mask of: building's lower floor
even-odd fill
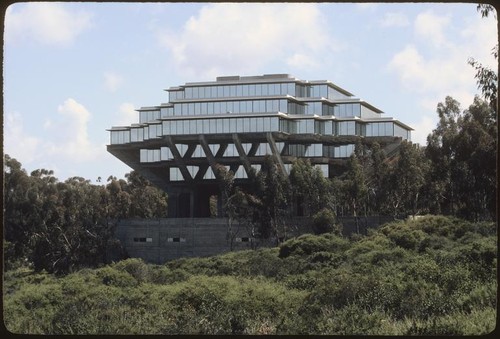
[[[230,226],[228,218],[164,218],[162,219],[127,219],[119,222],[115,234],[130,257],[137,257],[151,263],[161,264],[167,261],[185,257],[204,257],[223,253],[235,250],[244,250],[253,248],[274,246],[278,245],[278,239],[269,239],[262,241],[252,238],[250,229],[234,221]],[[373,216],[358,218],[358,222],[352,217],[344,217],[339,220],[344,235],[355,233],[366,234],[368,228],[373,228],[392,220],[390,217]],[[308,218],[296,217],[289,221],[280,241],[306,233],[312,233]]]

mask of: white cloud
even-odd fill
[[[317,67],[319,66],[317,62],[313,57],[299,53],[297,53],[292,56],[288,58],[287,57],[286,63],[291,66],[297,68],[312,68]]]
[[[119,119],[117,125],[120,126],[128,126],[134,123],[138,123],[139,119],[138,118],[138,113],[135,109],[133,103],[129,103],[125,102],[127,103],[122,103],[119,108]]]
[[[115,73],[111,72],[105,72],[104,75],[104,85],[107,90],[111,92],[116,92],[119,87],[123,84],[123,78],[119,75]]]
[[[414,27],[416,36],[421,37],[427,36],[429,39],[407,44],[403,49],[395,54],[388,64],[388,69],[394,72],[398,77],[403,87],[419,96],[422,108],[435,110],[436,104],[441,101],[448,95],[452,96],[466,107],[472,103],[474,95],[478,93],[474,79],[475,71],[467,62],[468,57],[474,57],[487,65],[495,65],[496,61],[491,55],[491,49],[496,42],[497,33],[496,26],[477,15],[462,23],[456,22],[453,34],[445,34],[445,28],[449,23],[449,17],[439,17],[429,12],[424,12],[417,16]],[[424,23],[428,23],[430,27],[435,27],[435,37],[431,38],[432,34],[431,30],[424,27]]]
[[[418,143],[424,147],[427,143],[427,137],[437,125],[437,117],[432,118],[426,115],[425,115],[420,118],[420,121],[412,122],[409,125],[415,130],[411,132],[411,141],[414,143]]]
[[[386,12],[384,16],[380,21],[380,25],[383,27],[404,27],[409,25],[410,23],[407,17],[403,13],[393,12]]]
[[[372,3],[364,2],[362,3],[356,3],[356,7],[361,10],[368,10],[372,11],[376,9],[377,8],[379,4],[377,3]]]
[[[24,130],[24,125],[22,117],[17,111],[13,113],[7,113],[5,117],[4,141],[5,153],[15,158],[23,164],[28,164],[39,158],[38,149],[41,143],[39,139],[31,135]]]
[[[24,165],[29,165],[35,163],[40,164],[49,169],[64,168],[73,170],[79,170],[71,165],[89,163],[102,158],[105,154],[105,146],[91,141],[88,134],[88,126],[91,116],[90,112],[81,104],[70,98],[56,108],[58,115],[52,119],[46,119],[43,128],[36,131],[36,135],[30,134],[24,130],[22,115],[18,113],[7,114],[5,121],[5,152],[18,160]]]
[[[81,104],[69,97],[63,104],[59,106],[57,110],[61,117],[57,124],[54,123],[57,134],[55,142],[51,142],[48,148],[50,153],[63,156],[77,162],[81,162],[94,159],[100,155],[100,146],[92,144],[88,136],[88,124],[92,114]]]
[[[8,7],[6,12],[5,25],[5,38],[6,42],[28,40],[33,40],[39,43],[51,45],[65,45],[72,42],[76,37],[91,26],[91,15],[85,12],[68,10],[62,3],[41,3],[34,2],[23,4],[15,4]]]
[[[434,46],[439,47],[447,42],[445,35],[446,28],[450,25],[451,19],[450,15],[441,16],[434,14],[431,10],[418,14],[415,20],[414,27],[416,36],[424,40],[431,42]]]
[[[296,66],[301,60],[310,65],[320,64],[328,51],[338,48],[332,38],[327,36],[325,30],[326,24],[320,11],[315,4],[253,4],[221,3],[203,6],[196,16],[192,16],[185,24],[181,31],[160,33],[160,42],[169,48],[174,61],[178,68],[192,77],[212,77],[225,74],[250,74],[273,61],[282,60]]]

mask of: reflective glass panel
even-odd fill
[[[262,85],[260,84],[256,84],[255,87],[255,95],[258,96],[262,95]]]

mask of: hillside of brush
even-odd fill
[[[493,331],[496,325],[497,257],[496,225],[492,223],[474,223],[450,217],[427,216],[416,220],[392,222],[364,236],[343,237],[331,234],[301,236],[284,242],[280,247],[236,252],[205,258],[189,258],[172,261],[162,265],[147,264],[138,259],[129,259],[95,269],[85,269],[63,276],[35,272],[27,267],[20,267],[4,272],[4,323],[8,330],[15,333],[44,334],[317,334],[418,335],[480,335]]]

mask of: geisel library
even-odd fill
[[[248,186],[248,175],[252,168],[259,169],[266,155],[271,155],[284,173],[289,173],[293,161],[298,158],[306,158],[321,169],[325,177],[333,177],[341,173],[358,140],[367,145],[378,142],[388,155],[395,153],[402,140],[409,140],[412,128],[395,119],[382,116],[382,111],[329,81],[305,81],[286,74],[271,74],[260,76],[224,76],[210,82],[194,82],[167,89],[169,96],[168,103],[139,109],[139,123],[123,127],[114,127],[110,130],[111,140],[108,151],[156,185],[168,193],[168,218],[152,220],[124,220],[116,232],[131,256],[137,256],[153,262],[160,262],[182,256],[199,256],[215,254],[229,249],[227,238],[227,224],[222,216],[220,198],[218,204],[219,218],[211,218],[210,197],[220,196],[215,167],[219,163],[235,174],[235,185]],[[245,249],[245,242],[253,241],[243,229],[236,239],[240,247]]]

